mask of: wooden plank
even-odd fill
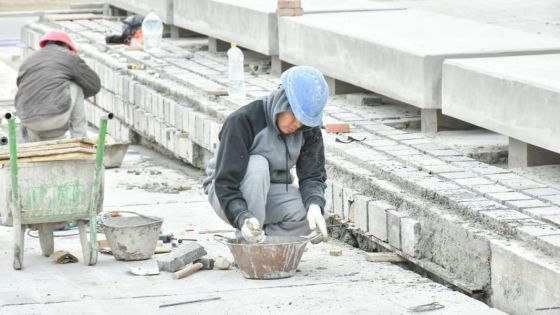
[[[75,153],[79,152],[93,155],[95,154],[95,150],[91,148],[72,147],[70,148],[63,148],[51,150],[34,151],[28,152],[18,152],[18,160],[21,158],[39,157],[48,156],[58,155],[70,153]],[[0,155],[0,160],[8,160],[10,156],[6,155]]]
[[[90,159],[93,160],[95,159],[95,154],[76,152],[78,153],[69,153],[63,154],[53,155],[38,157],[30,157],[18,159],[18,163],[29,163],[36,162],[53,161],[76,160]],[[9,164],[9,160],[0,160],[0,165]]]

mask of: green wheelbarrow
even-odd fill
[[[48,257],[54,252],[54,240],[53,229],[56,224],[72,221],[76,222],[79,232],[85,265],[95,265],[97,261],[97,231],[96,218],[103,195],[103,160],[108,119],[113,119],[113,113],[102,117],[95,152],[91,147],[88,154],[72,153],[60,158],[47,159],[39,157],[26,158],[19,156],[16,141],[16,125],[14,116],[9,113],[4,116],[8,121],[9,164],[0,165],[0,173],[7,173],[0,176],[0,224],[13,226],[13,268],[19,270],[23,267],[24,238],[27,227],[38,229],[40,243],[43,255]],[[89,219],[89,233],[86,227]],[[64,146],[57,143],[52,146]],[[23,146],[18,149],[23,151]]]

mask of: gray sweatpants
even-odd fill
[[[71,103],[69,110],[62,114],[46,118],[28,121],[22,123],[21,130],[24,142],[33,142],[55,140],[64,138],[65,133],[69,130],[73,138],[82,137],[86,137],[87,125],[87,120],[85,115],[84,102],[84,96],[82,88],[75,83],[71,83],[68,88],[68,93],[70,93]]]
[[[258,220],[262,224],[267,235],[286,236],[302,236],[311,233],[307,219],[307,212],[302,201],[301,195],[298,188],[292,184],[288,185],[288,191],[286,191],[286,184],[276,184],[270,182],[270,178],[268,162],[263,156],[251,154],[246,174],[241,183],[240,189],[247,203],[249,210]],[[219,217],[227,223],[229,223],[215,193],[214,184],[212,181],[208,191],[209,201],[212,207]]]

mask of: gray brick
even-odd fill
[[[531,199],[527,200],[524,200],[506,201],[505,204],[510,207],[514,209],[521,209],[539,207],[544,207],[548,205],[548,204],[536,199]]]
[[[552,207],[546,207],[532,208],[524,209],[523,212],[531,215],[540,217],[541,216],[545,216],[560,215],[560,207],[556,207],[550,206]]]
[[[548,196],[551,195],[560,195],[560,190],[548,187],[544,187],[546,188],[539,188],[529,189],[523,190],[523,192],[534,197]]]
[[[467,172],[461,171],[462,172],[457,172],[443,173],[437,174],[440,176],[449,179],[458,179],[473,178],[478,176],[480,175],[471,172]]]
[[[353,208],[350,207],[354,201],[354,197],[353,199],[354,194],[353,190],[349,188],[343,188],[343,218],[352,222],[356,222],[354,220],[354,215]]]
[[[401,219],[405,215],[395,210],[387,210],[387,233],[388,243],[395,248],[401,249]]]
[[[371,200],[367,196],[361,195],[354,195],[354,201],[352,205],[354,209],[354,221],[357,228],[364,232],[368,232],[368,202]]]
[[[482,194],[491,193],[498,193],[509,192],[512,190],[511,189],[502,185],[494,184],[492,185],[476,185],[472,186],[472,189]]]
[[[475,159],[467,157],[468,156],[442,156],[441,159],[447,162],[464,162],[475,161]]]
[[[356,148],[351,148],[345,151],[345,153],[358,159],[362,161],[380,160],[387,159],[387,157],[383,154],[382,154],[377,151],[370,149],[362,147],[354,147]]]
[[[560,205],[560,194],[558,195],[553,195],[540,197],[543,199],[551,202],[557,205]]]
[[[547,224],[535,225],[523,225],[523,224],[516,228],[517,235],[523,240],[526,241],[532,241],[536,239],[540,236],[551,235],[560,235],[560,229]]]
[[[527,200],[532,199],[531,197],[521,193],[515,192],[499,192],[497,193],[487,193],[488,197],[499,201],[503,201],[522,200]]]
[[[387,242],[388,238],[387,210],[391,210],[395,209],[393,206],[382,200],[377,200],[368,202],[368,222],[369,232],[375,237],[382,241]]]
[[[343,205],[343,188],[342,184],[335,182],[334,181],[332,186],[333,192],[333,212],[341,218],[344,218]]]
[[[401,140],[400,142],[404,144],[411,145],[423,144],[427,144],[432,143],[432,141],[427,139],[409,139],[405,140]]]
[[[460,207],[461,206],[473,215],[478,215],[480,211],[497,210],[503,210],[507,209],[507,207],[497,202],[490,200],[479,200],[475,201],[463,201],[459,202]]]
[[[474,178],[456,179],[455,182],[462,186],[470,187],[476,185],[489,185],[494,183],[482,177],[476,177]]]
[[[419,252],[418,245],[421,235],[421,228],[420,223],[416,220],[409,218],[404,217],[400,220],[401,228],[401,243],[403,252],[408,255],[413,257],[417,256]]]
[[[452,163],[453,165],[467,169],[473,172],[485,175],[497,174],[506,173],[510,173],[510,171],[508,170],[489,165],[486,164],[481,162],[476,161],[473,161],[469,162],[454,162]]]
[[[552,256],[557,258],[560,257],[560,235],[543,235],[545,236],[541,236],[537,237],[538,242],[539,246],[540,247],[546,252]]]
[[[518,211],[509,209],[503,210],[488,210],[480,211],[479,214],[484,218],[490,221],[509,221],[528,220],[532,218]]]
[[[502,180],[498,182],[500,183],[516,190],[520,190],[534,188],[540,188],[547,187],[544,185],[528,179],[523,178],[521,179],[516,179]]]
[[[482,200],[486,199],[474,192],[463,189],[453,189],[451,190],[442,190],[437,193],[439,198],[448,201],[453,202],[469,201]]]
[[[462,169],[452,165],[447,164],[443,164],[441,165],[432,165],[422,166],[422,168],[436,174],[443,173],[456,172],[460,172],[464,170]]]
[[[427,153],[431,155],[439,157],[446,156],[459,156],[463,155],[459,152],[454,150],[448,149],[441,149],[439,150],[426,150]]]

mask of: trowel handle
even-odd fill
[[[174,273],[173,273],[172,277],[175,279],[181,279],[190,275],[198,271],[203,268],[204,265],[202,263],[198,262],[188,266]]]

